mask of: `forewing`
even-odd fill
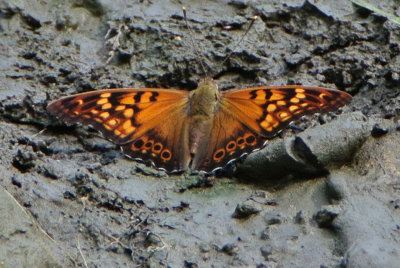
[[[271,137],[284,128],[291,122],[299,118],[304,115],[319,112],[326,112],[333,111],[351,101],[351,95],[342,91],[316,87],[292,86],[277,86],[275,87],[257,87],[225,92],[223,94],[223,100],[221,104],[225,110],[229,111],[235,115],[240,121],[252,130],[262,136],[267,137]]]
[[[103,90],[73,95],[59,99],[48,106],[48,110],[60,119],[68,123],[79,123],[91,125],[102,133],[104,137],[122,146],[125,153],[134,158],[151,159],[158,167],[162,167],[168,170],[181,168],[182,164],[177,163],[188,158],[187,147],[182,139],[186,134],[188,98],[189,93],[185,91],[161,89],[123,89]]]

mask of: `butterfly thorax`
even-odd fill
[[[210,79],[205,79],[200,81],[198,88],[192,92],[189,98],[190,99],[189,103],[190,103],[188,112],[190,120],[189,127],[189,146],[191,154],[197,154],[200,144],[199,142],[204,139],[207,134],[208,136],[211,130],[214,116],[217,110],[220,99],[220,94],[217,85],[214,80]]]
[[[220,94],[218,90],[218,87],[214,80],[210,79],[205,79],[200,81],[198,88],[192,92],[190,96],[190,100],[189,115],[195,117],[197,116],[206,118],[212,116],[214,113],[220,98]]]

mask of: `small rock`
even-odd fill
[[[250,1],[246,0],[233,0],[228,3],[228,4],[233,6],[239,9],[244,9],[248,7],[249,3],[248,2]]]
[[[13,159],[13,163],[12,161],[13,166],[19,170],[23,173],[27,172],[28,171],[35,166],[34,159],[35,161],[35,156],[33,153],[29,152],[23,152],[19,149],[16,156]]]
[[[55,74],[52,74],[48,73],[50,74],[46,74],[41,78],[41,82],[46,85],[53,84],[59,83],[58,82],[57,78]]]
[[[112,152],[107,152],[101,155],[102,157],[100,161],[100,164],[103,166],[110,165],[108,164],[116,163],[118,158],[120,157],[120,153],[118,152],[110,151]]]
[[[12,184],[18,187],[19,188],[23,187],[22,186],[22,185],[21,181],[17,178],[16,177],[14,174],[11,178]]]
[[[52,153],[48,146],[48,144],[44,141],[42,140],[38,140],[36,143],[36,145],[39,151],[40,151],[47,155]]]
[[[196,263],[187,261],[185,259],[184,263],[184,267],[187,268],[197,268],[198,266]]]
[[[63,46],[68,46],[72,43],[71,39],[65,39],[61,41],[60,40],[60,44]]]
[[[264,246],[263,245],[260,249],[262,255],[267,262],[269,257],[272,253],[272,247],[268,245]]]
[[[82,139],[83,144],[85,149],[89,150],[90,151],[94,151],[107,152],[111,150],[115,150],[117,147],[114,143],[110,142],[110,141],[95,137],[96,138],[92,138]]]
[[[211,251],[212,249],[212,247],[210,245],[206,244],[202,244],[199,246],[200,252],[205,253],[207,253]]]
[[[97,197],[99,203],[98,205],[107,209],[114,211],[121,212],[123,209],[123,201],[114,194],[110,194],[104,193]]]
[[[43,175],[51,179],[56,180],[60,178],[61,176],[62,171],[60,169],[61,167],[47,165],[42,167],[43,171]]]
[[[122,254],[123,253],[122,248],[116,245],[113,245],[113,244],[109,246],[104,250],[119,254]]]
[[[400,76],[399,73],[395,72],[392,72],[391,74],[391,78],[392,80],[397,82],[398,81],[400,80]]]
[[[265,240],[269,240],[270,238],[270,230],[268,226],[267,228],[262,231],[260,237],[260,239]]]
[[[118,48],[117,54],[117,58],[119,63],[123,64],[124,63],[128,63],[132,57],[133,53],[131,52],[126,51],[119,49]]]
[[[280,215],[278,214],[271,214],[269,213],[264,216],[264,221],[265,221],[267,225],[271,225],[280,224],[281,222]]]
[[[162,245],[163,242],[162,241],[159,236],[151,232],[146,236],[145,243],[147,247],[152,246],[157,246]]]
[[[33,15],[27,14],[23,14],[22,16],[22,20],[31,28],[34,30],[35,30],[41,27],[41,22],[37,19],[32,16]]]
[[[66,20],[63,18],[57,18],[55,26],[57,30],[62,31],[60,30],[65,30],[66,28]]]
[[[237,255],[238,254],[238,250],[239,250],[237,246],[238,245],[232,244],[227,244],[223,246],[222,251],[223,252],[231,256]]]
[[[299,211],[294,218],[294,222],[297,224],[304,224],[305,222],[305,220],[302,214],[302,211]]]
[[[70,191],[66,191],[65,193],[64,191],[63,197],[64,195],[64,199],[74,200],[76,199],[76,195]]]
[[[23,58],[28,59],[32,59],[36,57],[37,55],[37,53],[33,51],[27,51],[29,52],[25,52],[22,56]]]
[[[67,75],[66,80],[67,78],[67,81],[71,83],[78,79],[79,75],[78,77],[78,74],[74,73],[70,73],[72,74]]]
[[[137,165],[135,168],[135,172],[138,173],[140,173],[146,176],[162,177],[165,176],[165,171],[155,169],[155,168],[150,167],[143,165]]]
[[[189,203],[182,201],[181,201],[179,206],[174,206],[172,209],[178,212],[181,212],[188,208],[189,208]]]
[[[255,214],[257,214],[262,210],[253,203],[255,202],[250,202],[250,200],[248,200],[241,204],[238,204],[233,214],[232,215],[233,218],[242,219],[247,218],[252,215]]]
[[[371,132],[371,134],[374,138],[378,138],[388,133],[389,132],[388,128],[384,127],[379,124],[375,124]]]
[[[395,115],[393,112],[389,111],[390,112],[386,112],[384,115],[384,119],[390,119],[394,117]]]
[[[67,76],[72,73],[72,70],[71,69],[67,67],[67,68],[62,67],[60,68],[59,69],[60,75],[64,77]]]
[[[397,200],[391,200],[390,203],[391,207],[392,207],[397,210],[398,209],[400,209],[400,199],[395,199]]]
[[[313,218],[317,223],[320,228],[331,228],[334,220],[339,214],[339,211],[332,206],[327,206],[327,207],[319,211],[315,214]]]

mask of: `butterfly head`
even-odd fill
[[[218,85],[212,78],[205,78],[200,80],[197,89],[194,91],[196,91],[198,95],[206,95],[206,96],[210,95],[210,97],[214,97],[219,96],[219,92]]]

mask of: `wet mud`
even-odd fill
[[[396,267],[400,260],[400,33],[400,24],[347,1],[185,1],[194,40],[201,54],[200,60],[194,53],[179,1],[49,1],[0,1],[0,267],[341,267]],[[75,93],[104,88],[127,87],[159,87],[192,90],[206,73],[217,80],[222,90],[262,85],[298,84],[336,88],[354,95],[352,102],[337,112],[303,117],[273,139],[265,147],[214,176],[208,177],[197,174],[170,175],[144,164],[127,159],[115,145],[105,140],[92,128],[66,125],[46,112],[47,104],[60,97]],[[400,13],[397,1],[382,1],[377,7],[395,15]],[[238,47],[234,48],[248,27],[254,15],[260,16]],[[223,62],[233,49],[232,57]]]

